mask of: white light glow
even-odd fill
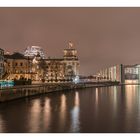
[[[35,56],[39,53],[42,58],[44,59],[46,56],[43,50],[40,46],[30,46],[32,47],[27,47],[24,53],[24,56],[28,56],[32,57]]]
[[[125,80],[125,83],[128,84],[132,84],[137,83],[137,80]]]
[[[79,83],[80,79],[79,81],[79,76],[75,76],[77,77],[73,78],[73,82],[76,84]]]

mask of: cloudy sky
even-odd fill
[[[27,46],[37,45],[42,47],[46,52],[47,56],[56,57],[62,57],[63,53],[62,50],[68,46],[68,41],[71,40],[75,44],[75,48],[78,50],[78,54],[80,61],[80,70],[81,74],[92,74],[96,73],[99,69],[111,66],[111,65],[123,63],[126,64],[140,63],[140,8],[0,8],[0,48],[2,48],[6,51],[14,52],[19,51],[23,52]]]

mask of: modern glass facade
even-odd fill
[[[37,55],[38,53],[41,57],[41,58],[45,59],[46,57],[46,55],[43,49],[39,46],[30,46],[32,47],[27,47],[24,53],[24,56],[33,57]]]
[[[100,70],[98,74],[101,78],[100,79],[108,80],[113,81],[121,81],[121,65],[117,65],[104,69]]]
[[[129,83],[127,84],[132,83],[140,83],[140,65],[136,64],[137,65],[125,65],[124,67],[124,71],[125,77],[124,75],[125,81],[125,83]]]
[[[99,72],[97,75],[100,75],[101,78],[99,79],[106,79],[112,81],[119,81],[121,83],[129,84],[133,83],[131,84],[136,83],[140,83],[140,65],[137,64],[133,65],[124,65],[120,64],[122,65],[117,65],[104,69],[100,71]]]

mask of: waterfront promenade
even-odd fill
[[[27,85],[19,86],[9,87],[1,88],[0,91],[0,102],[3,102],[12,100],[20,98],[32,96],[36,95],[45,94],[51,92],[53,92],[65,90],[69,90],[83,88],[106,86],[116,85],[119,83],[117,82],[111,82],[107,81],[105,82],[93,82],[77,83],[78,84],[72,83],[47,83],[39,84]]]

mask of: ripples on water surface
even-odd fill
[[[73,91],[65,91],[61,92],[51,93],[37,97],[26,99],[22,99],[6,103],[0,104],[0,132],[93,132],[140,132],[140,86],[134,86],[129,85],[124,87],[119,86],[119,87],[114,86],[110,87],[90,88]]]

